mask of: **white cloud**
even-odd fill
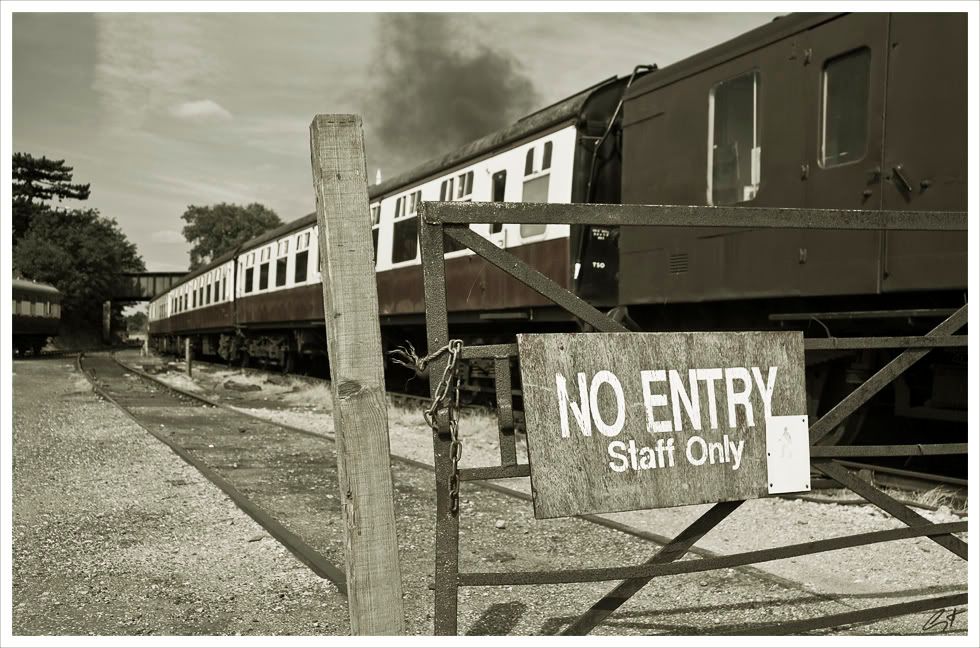
[[[143,128],[157,115],[189,97],[211,94],[205,88],[211,87],[218,76],[202,46],[206,41],[201,17],[194,14],[151,14],[97,13],[96,18],[96,60],[93,89],[99,94],[105,126],[117,132],[125,132]]]
[[[150,237],[152,241],[167,244],[184,243],[186,242],[182,234],[174,230],[159,230],[152,233]]]
[[[218,103],[210,99],[204,99],[204,100],[185,102],[174,105],[170,108],[170,112],[173,116],[184,119],[207,119],[211,118],[222,119],[230,119],[232,116],[230,112]]]

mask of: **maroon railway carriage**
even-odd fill
[[[422,200],[631,203],[966,211],[967,183],[966,14],[792,14],[668,67],[605,82],[370,190],[383,338],[387,347],[409,340],[425,346],[417,209]],[[613,229],[543,225],[471,227],[599,307],[617,307],[647,330],[727,330],[796,327],[811,335],[920,334],[966,300],[966,235],[953,233],[724,230],[633,228],[626,238]],[[238,361],[261,357],[289,366],[297,356],[320,353],[325,349],[314,217],[308,216],[257,238],[213,263],[153,303],[150,334],[158,349],[173,350],[188,335],[198,350]],[[451,332],[469,342],[504,341],[516,330],[561,331],[578,327],[564,313],[462,249],[446,254]],[[852,437],[870,420],[885,422],[898,434],[894,414],[914,428],[925,418],[936,435],[961,434],[966,420],[966,355],[961,349],[936,349],[865,410],[874,415],[851,417],[838,438]],[[818,414],[882,364],[879,351],[808,353],[808,385],[812,414]],[[486,377],[476,371],[471,386]]]
[[[967,14],[793,14],[638,80],[626,93],[623,125],[622,200],[627,203],[907,210],[967,210]],[[967,240],[964,233],[664,229],[635,228],[620,243],[618,302],[646,330],[701,330],[803,328],[807,335],[907,335],[924,333],[967,300]],[[877,421],[894,444],[904,430],[921,430],[926,419],[932,435],[961,435],[967,412],[967,363],[964,349],[936,349],[840,430],[839,438],[852,438]],[[895,354],[889,351],[808,353],[808,388],[814,413],[821,413]]]
[[[620,101],[626,86],[645,71],[641,67],[629,78],[611,78],[516,122],[511,126],[369,190],[383,340],[387,349],[409,342],[424,346],[424,311],[417,211],[422,200],[570,202],[618,202],[620,176],[618,130]],[[177,353],[188,336],[197,352],[241,363],[261,358],[291,368],[298,358],[326,353],[315,214],[311,214],[263,234],[191,274],[171,291],[156,298],[150,306],[150,336],[155,348]],[[455,248],[446,255],[447,274],[454,278],[447,294],[451,323],[466,328],[468,340],[506,339],[519,329],[574,330],[577,325],[568,314],[522,284],[500,273],[468,250]],[[606,235],[607,230],[558,225],[473,225],[473,229],[531,264],[562,285],[598,301],[615,294],[617,252]]]
[[[59,331],[61,294],[57,289],[50,285],[22,279],[13,279],[12,284],[12,335],[13,351],[23,356],[29,351],[38,356],[50,337],[57,336]]]

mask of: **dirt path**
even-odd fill
[[[331,583],[317,578],[197,472],[110,404],[96,399],[87,380],[76,372],[70,359],[14,362],[13,393],[13,491],[12,632],[17,635],[198,635],[347,633],[348,628],[346,600]]]

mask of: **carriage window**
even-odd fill
[[[418,244],[418,222],[417,217],[413,216],[394,222],[393,227],[392,258],[392,263],[397,263],[416,259]]]
[[[506,170],[502,170],[492,175],[492,202],[500,202],[504,201],[506,185]]]
[[[205,303],[210,304],[212,300],[212,285],[208,284],[205,288]]]
[[[453,200],[454,179],[452,178],[442,181],[440,188],[440,201],[449,201]]]
[[[195,289],[192,294],[192,301],[191,308],[196,308],[197,304],[197,292]]]
[[[866,151],[868,130],[870,65],[871,56],[869,48],[862,48],[827,61],[824,67],[822,79],[822,103],[820,164],[825,167],[837,166],[862,159]]]
[[[294,275],[294,283],[300,283],[305,282],[307,277],[308,259],[308,250],[304,250],[304,251],[297,253],[295,262]]]
[[[380,204],[371,207],[372,238],[373,244],[374,260],[375,266],[377,263],[379,234],[380,228]]]
[[[550,174],[544,174],[532,179],[526,180],[523,184],[523,189],[522,202],[527,202],[544,203],[548,202],[548,198],[550,178]],[[526,238],[539,235],[544,233],[546,228],[545,224],[521,224],[520,231],[522,237]]]
[[[415,192],[410,195],[410,207],[408,213],[413,215],[417,213],[419,206],[421,202],[421,190]]]
[[[553,143],[549,141],[544,144],[543,156],[542,163],[542,170],[550,169],[551,164]]]
[[[709,143],[708,196],[710,204],[732,204],[754,199],[759,189],[761,153],[759,133],[759,117],[758,104],[760,77],[758,70],[716,84],[712,89],[709,98]]]
[[[270,264],[268,262],[262,263],[259,267],[259,290],[264,290],[268,288],[269,282],[269,268]]]
[[[222,301],[227,300],[227,284],[226,286],[227,280],[227,275],[222,277],[221,284],[221,297]]]
[[[253,289],[253,284],[254,268],[249,267],[245,271],[244,289],[244,293],[250,293]]]
[[[275,285],[278,287],[285,286],[287,279],[287,265],[288,257],[280,257],[276,263],[276,272]]]
[[[492,175],[492,202],[500,202],[504,201],[506,185],[506,170],[502,170]],[[500,232],[503,228],[502,224],[491,224],[490,233],[492,234]]]
[[[534,173],[534,149],[532,148],[527,151],[525,162],[525,177]]]
[[[278,243],[277,256],[282,256],[288,254],[289,248],[289,240],[283,240]]]
[[[396,220],[393,224],[392,233],[393,240],[392,245],[392,263],[396,263],[413,260],[417,257],[418,245],[418,222],[416,214],[421,198],[421,191],[415,191],[410,196],[400,198],[399,201],[403,201],[403,208],[400,210],[396,201]]]
[[[457,177],[457,198],[460,199],[468,197],[472,194],[472,187],[474,175],[473,171],[469,171],[469,172],[461,174]]]

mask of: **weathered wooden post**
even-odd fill
[[[193,353],[191,345],[191,341],[190,337],[185,337],[185,353],[186,373],[188,377],[192,377],[192,373]]]
[[[394,513],[383,364],[361,117],[354,115],[316,115],[311,125],[311,153],[319,238],[324,307],[334,409],[339,487],[344,524],[348,597],[352,633],[356,635],[395,635],[404,633],[403,604]]]

